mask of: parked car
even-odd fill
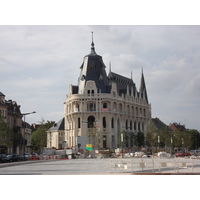
[[[30,159],[33,160],[39,160],[39,157],[37,153],[33,153],[30,155]]]
[[[2,162],[9,162],[18,161],[19,163],[20,159],[19,155],[15,154],[10,154],[6,156],[7,157],[2,158]]]
[[[139,152],[135,152],[135,157],[142,157],[144,154],[145,153],[141,151]]]
[[[20,158],[20,160],[24,161],[25,158],[25,162],[26,161],[30,160],[30,154],[29,153],[25,153],[25,155],[21,155]]]
[[[194,156],[200,156],[200,150],[190,150],[190,154]]]
[[[162,152],[158,152],[157,155],[159,157],[167,157],[167,153],[163,151]]]
[[[190,156],[192,155],[188,152],[181,152],[183,151],[175,153],[176,158],[177,157],[181,157]]]
[[[6,157],[6,155],[4,154],[0,154],[0,162],[2,162],[2,158]]]

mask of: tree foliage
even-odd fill
[[[181,149],[187,150],[194,149],[198,149],[200,146],[200,133],[196,130],[185,129],[184,131],[180,130],[175,131],[171,131],[166,127],[163,128],[159,130],[154,127],[150,125],[146,134],[146,144],[153,152],[158,151],[158,146],[163,149],[166,150],[172,148],[172,147],[176,149],[177,151]],[[159,141],[158,139],[159,136]]]
[[[43,148],[47,146],[47,133],[46,131],[50,128],[52,127],[55,122],[53,121],[49,121],[45,122],[43,119],[41,123],[40,121],[40,124],[36,131],[33,132],[32,135],[31,139],[32,143],[32,150],[35,152],[41,153],[39,152],[41,152]]]

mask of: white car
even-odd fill
[[[167,157],[169,155],[167,153],[163,151],[164,152],[158,152],[157,156],[160,157]]]
[[[144,152],[135,152],[135,157],[142,157],[144,154]]]

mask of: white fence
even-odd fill
[[[182,159],[178,158],[172,159],[167,159],[157,158],[151,157],[153,158],[135,158],[115,159],[116,158],[110,159],[110,172],[112,173],[123,172],[135,173],[139,172],[158,173],[170,173],[178,173],[182,172],[189,173],[193,173],[194,171],[194,160],[192,159]]]

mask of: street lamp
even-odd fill
[[[27,113],[22,113],[22,114],[24,117],[24,134],[23,147],[23,159],[25,162],[25,131],[26,127],[25,116],[27,115],[36,113],[34,110],[33,112]]]
[[[123,133],[121,133],[121,138],[122,150],[122,159],[123,157]]]
[[[173,138],[171,136],[171,155],[172,157],[173,149]]]

